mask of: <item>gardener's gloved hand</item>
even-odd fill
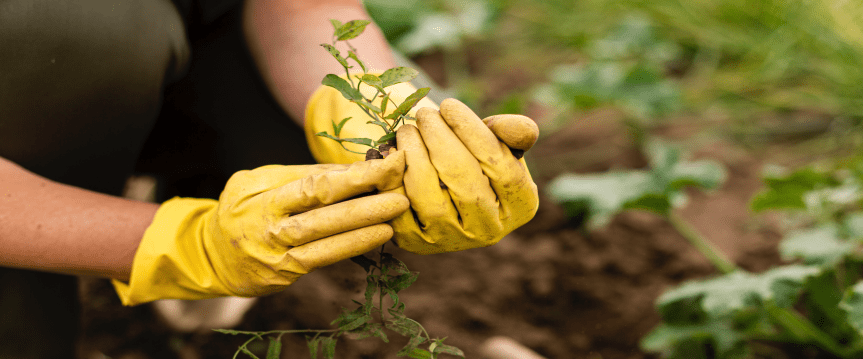
[[[517,115],[498,115],[482,120],[464,104],[454,99],[442,101],[439,112],[432,108],[421,108],[417,113],[417,126],[405,125],[397,132],[397,144],[399,151],[405,154],[407,166],[403,187],[394,192],[405,193],[410,200],[411,210],[399,216],[391,222],[395,232],[394,241],[402,248],[418,254],[449,252],[495,244],[505,235],[532,219],[538,207],[538,192],[524,161],[516,158],[508,146],[526,150],[534,143],[538,135],[538,129],[531,119]]]
[[[407,198],[400,194],[388,193],[349,199],[372,190],[386,191],[401,186],[405,166],[404,155],[399,150],[385,159],[360,162],[349,165],[269,166],[237,173],[229,180],[219,200],[175,198],[166,202],[159,208],[136,253],[129,283],[113,281],[124,305],[134,305],[158,299],[199,299],[223,296],[260,296],[281,290],[312,270],[364,253],[388,241],[394,232],[385,222],[405,212],[409,205]]]

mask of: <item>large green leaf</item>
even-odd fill
[[[815,265],[832,266],[842,259],[847,255],[852,253],[857,243],[845,240],[840,237],[839,229],[836,225],[828,224],[817,228],[796,231],[789,234],[779,245],[779,251],[783,258],[788,259],[801,259],[806,263]]]
[[[699,303],[700,309],[711,318],[718,318],[744,308],[756,305],[761,302],[770,300],[780,307],[788,307],[795,302],[805,281],[809,278],[819,274],[821,269],[814,266],[790,265],[775,268],[760,274],[754,274],[742,271],[738,271],[716,278],[700,281],[691,281],[662,294],[656,302],[661,311],[679,302],[693,300]]]
[[[724,168],[716,162],[704,160],[691,162],[683,160],[679,150],[663,142],[654,139],[646,142],[645,151],[651,163],[651,170],[635,170],[583,175],[575,174],[564,174],[551,181],[546,189],[549,196],[572,212],[584,209],[588,214],[587,223],[591,228],[604,225],[618,212],[628,209],[642,209],[666,215],[673,208],[685,203],[685,194],[682,189],[689,186],[714,189],[724,182],[726,175]]]
[[[662,323],[641,339],[640,345],[642,349],[648,352],[670,352],[679,348],[686,341],[704,342],[708,341],[712,342],[719,357],[735,349],[744,339],[743,335],[734,328],[732,321],[728,318],[722,318],[704,323],[679,325]],[[695,358],[687,356],[691,359]]]
[[[785,176],[771,176],[765,177],[764,182],[767,188],[755,196],[751,203],[751,208],[755,211],[759,211],[777,209],[804,209],[807,207],[804,198],[805,194],[818,188],[836,185],[836,181],[827,174],[818,172],[810,168],[803,168]]]

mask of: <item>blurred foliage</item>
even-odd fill
[[[546,190],[551,199],[561,204],[570,217],[581,218],[592,228],[606,225],[614,215],[624,210],[633,209],[647,210],[662,215],[668,215],[673,207],[679,207],[686,203],[687,199],[684,189],[688,186],[714,190],[725,181],[726,173],[722,165],[710,160],[688,161],[682,156],[679,149],[657,139],[650,139],[645,143],[644,150],[650,162],[650,170],[615,171],[601,174],[565,174],[558,177],[549,184]]]
[[[413,0],[400,1],[376,0],[365,0],[364,3],[370,15],[382,29],[388,41],[403,53],[410,56],[434,49],[456,49],[463,45],[463,39],[467,37],[479,37],[493,28],[494,21],[502,9],[493,2],[481,1],[433,0],[429,1]]]
[[[771,112],[782,115],[799,111],[815,112],[835,118],[851,119],[857,124],[863,117],[863,99],[859,95],[863,89],[863,7],[859,2],[839,0],[726,0],[694,1],[672,0],[576,0],[446,0],[389,2],[382,0],[364,0],[368,10],[393,44],[408,55],[441,50],[462,53],[477,40],[489,40],[485,49],[498,54],[524,54],[528,62],[512,63],[515,71],[531,72],[545,71],[547,80],[529,79],[536,87],[532,94],[520,81],[515,92],[498,93],[470,83],[461,83],[477,103],[494,102],[493,108],[503,108],[537,99],[574,118],[572,111],[604,106],[618,107],[631,118],[645,120],[676,116],[681,110],[696,114],[719,113],[725,118],[750,121]],[[488,76],[508,75],[497,73]]]

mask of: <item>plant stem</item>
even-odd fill
[[[766,302],[765,308],[772,319],[785,329],[798,340],[804,342],[814,342],[821,348],[831,353],[840,357],[846,357],[847,351],[829,335],[821,330],[807,319],[795,311],[777,306],[771,302]]]
[[[731,273],[738,269],[736,265],[728,259],[726,255],[708,241],[693,227],[687,222],[674,213],[670,212],[665,217],[679,233],[689,242],[717,268],[723,273]]]

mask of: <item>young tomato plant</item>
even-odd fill
[[[333,134],[322,132],[315,134],[339,142],[346,151],[358,153],[345,147],[345,141],[370,147],[366,159],[381,158],[381,152],[386,152],[394,143],[396,129],[407,120],[416,120],[407,114],[420,100],[428,94],[430,88],[420,88],[410,95],[400,104],[394,101],[386,90],[387,87],[413,80],[419,74],[416,70],[405,67],[390,68],[379,75],[368,73],[365,65],[357,55],[357,50],[346,41],[356,37],[362,33],[369,21],[363,20],[356,20],[343,24],[336,20],[330,20],[335,28],[332,44],[321,44],[345,69],[345,77],[329,74],[323,79],[322,84],[336,89],[348,100],[358,105],[368,117],[367,123],[382,127],[383,135],[377,139],[363,138],[340,138],[341,130],[351,117],[332,122]],[[349,48],[347,58],[335,46],[341,40]],[[360,67],[362,74],[351,75],[350,59]],[[374,95],[367,97],[362,90],[363,84],[374,91]],[[389,106],[396,106],[392,112],[386,113]]]
[[[235,335],[251,335],[250,339],[243,343],[234,354],[235,359],[242,353],[254,358],[259,358],[247,347],[255,341],[268,339],[269,343],[266,358],[279,358],[281,351],[281,337],[286,334],[305,334],[310,354],[313,359],[321,358],[330,359],[334,358],[337,340],[344,336],[357,340],[373,337],[389,342],[385,329],[409,338],[408,342],[396,355],[418,359],[436,359],[441,353],[464,357],[464,353],[460,349],[443,343],[445,338],[432,338],[420,323],[406,316],[404,304],[397,294],[407,288],[417,279],[418,274],[409,270],[405,264],[384,251],[382,245],[377,261],[364,256],[350,258],[366,271],[366,288],[363,302],[352,300],[358,307],[354,309],[343,308],[343,312],[331,323],[337,329],[311,330],[277,330],[256,332],[218,329],[218,332]],[[382,127],[383,135],[377,139],[340,137],[341,129],[352,117],[333,122],[333,135],[322,131],[316,135],[338,141],[346,151],[358,153],[345,147],[344,142],[360,144],[370,147],[366,154],[366,159],[382,158],[395,143],[395,129],[405,121],[414,119],[407,113],[429,92],[429,88],[422,88],[410,95],[398,105],[385,90],[389,86],[413,80],[419,73],[415,70],[404,67],[391,68],[378,75],[370,74],[354,48],[347,41],[360,35],[370,22],[365,20],[355,20],[343,24],[336,20],[330,20],[335,30],[332,44],[321,44],[346,69],[344,78],[330,73],[323,79],[322,84],[336,89],[348,100],[358,105],[368,117],[367,123]],[[362,74],[351,75],[348,59],[354,62],[362,69]],[[345,42],[349,49],[346,57],[334,46],[339,41]],[[376,94],[367,98],[362,91],[361,85],[369,86]],[[390,103],[396,108],[387,115],[387,108]],[[391,305],[385,308],[385,298],[389,298]],[[381,99],[380,106],[376,105],[376,99]]]

